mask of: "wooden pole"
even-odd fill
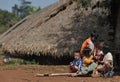
[[[75,73],[53,73],[49,74],[45,73],[47,74],[38,74],[35,76],[40,77],[46,77],[44,76],[48,77],[59,76],[77,76],[79,74]]]
[[[43,74],[37,74],[36,77],[46,77],[44,76],[49,77],[49,74],[47,73]]]
[[[50,76],[67,76],[78,75],[75,73],[54,73],[50,74]]]

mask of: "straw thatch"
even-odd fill
[[[98,2],[99,1],[101,1],[102,4],[102,0],[96,0],[92,0],[91,5],[87,7],[87,9],[81,6],[80,8],[77,8],[77,4],[75,0],[62,0],[58,2],[49,6],[38,12],[25,18],[12,27],[2,35],[1,35],[0,39],[1,38],[0,42],[2,43],[3,50],[9,51],[8,52],[12,55],[33,55],[33,54],[38,56],[43,55],[50,55],[54,57],[58,57],[67,55],[71,56],[73,54],[74,50],[79,50],[81,46],[81,44],[84,40],[84,39],[88,37],[90,32],[94,30],[97,30],[105,41],[107,41],[109,40],[108,33],[109,27],[109,23],[107,20],[107,18],[110,13],[109,9],[107,8],[96,6]]]

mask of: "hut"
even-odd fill
[[[60,1],[53,4],[23,19],[16,24],[7,31],[0,36],[1,39],[0,42],[2,45],[3,50],[9,52],[11,56],[24,57],[40,58],[39,61],[41,62],[46,60],[44,59],[51,59],[52,61],[55,59],[60,59],[60,61],[66,61],[66,59],[68,64],[70,58],[72,58],[74,50],[79,50],[83,41],[88,37],[90,32],[94,30],[95,30],[99,33],[101,38],[105,40],[105,42],[106,42],[110,44],[113,42],[113,35],[110,34],[112,26],[109,20],[111,17],[110,18],[111,13],[110,6],[104,6],[106,5],[110,5],[112,0],[107,1],[103,0],[92,0],[88,3],[84,4],[80,3],[79,5],[76,0],[60,0]],[[112,29],[112,32],[114,32],[114,29]],[[111,38],[112,35],[112,40]],[[110,45],[113,46],[115,45]]]

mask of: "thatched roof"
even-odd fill
[[[3,49],[9,52],[10,52],[11,55],[17,54],[22,55],[33,55],[33,54],[38,56],[41,55],[50,55],[55,57],[59,57],[65,55],[69,55],[71,56],[74,51],[75,50],[79,50],[84,39],[88,37],[90,32],[93,30],[97,30],[103,37],[103,39],[108,40],[108,35],[106,31],[107,30],[109,29],[109,23],[105,21],[107,17],[109,14],[108,9],[100,7],[95,7],[94,9],[91,7],[95,5],[96,5],[98,0],[93,0],[92,6],[89,6],[87,9],[82,7],[81,6],[78,10],[76,1],[72,0],[62,0],[58,2],[49,6],[50,7],[45,8],[42,10],[25,18],[18,23],[12,27],[2,35],[0,36]]]

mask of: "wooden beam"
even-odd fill
[[[36,77],[47,77],[60,76],[77,76],[79,74],[75,73],[52,73],[50,74],[47,73],[43,74],[37,74]]]
[[[75,73],[54,73],[50,74],[50,76],[73,76],[78,74]]]
[[[43,74],[37,74],[36,77],[46,77],[44,76],[49,77],[49,74],[47,73]]]

